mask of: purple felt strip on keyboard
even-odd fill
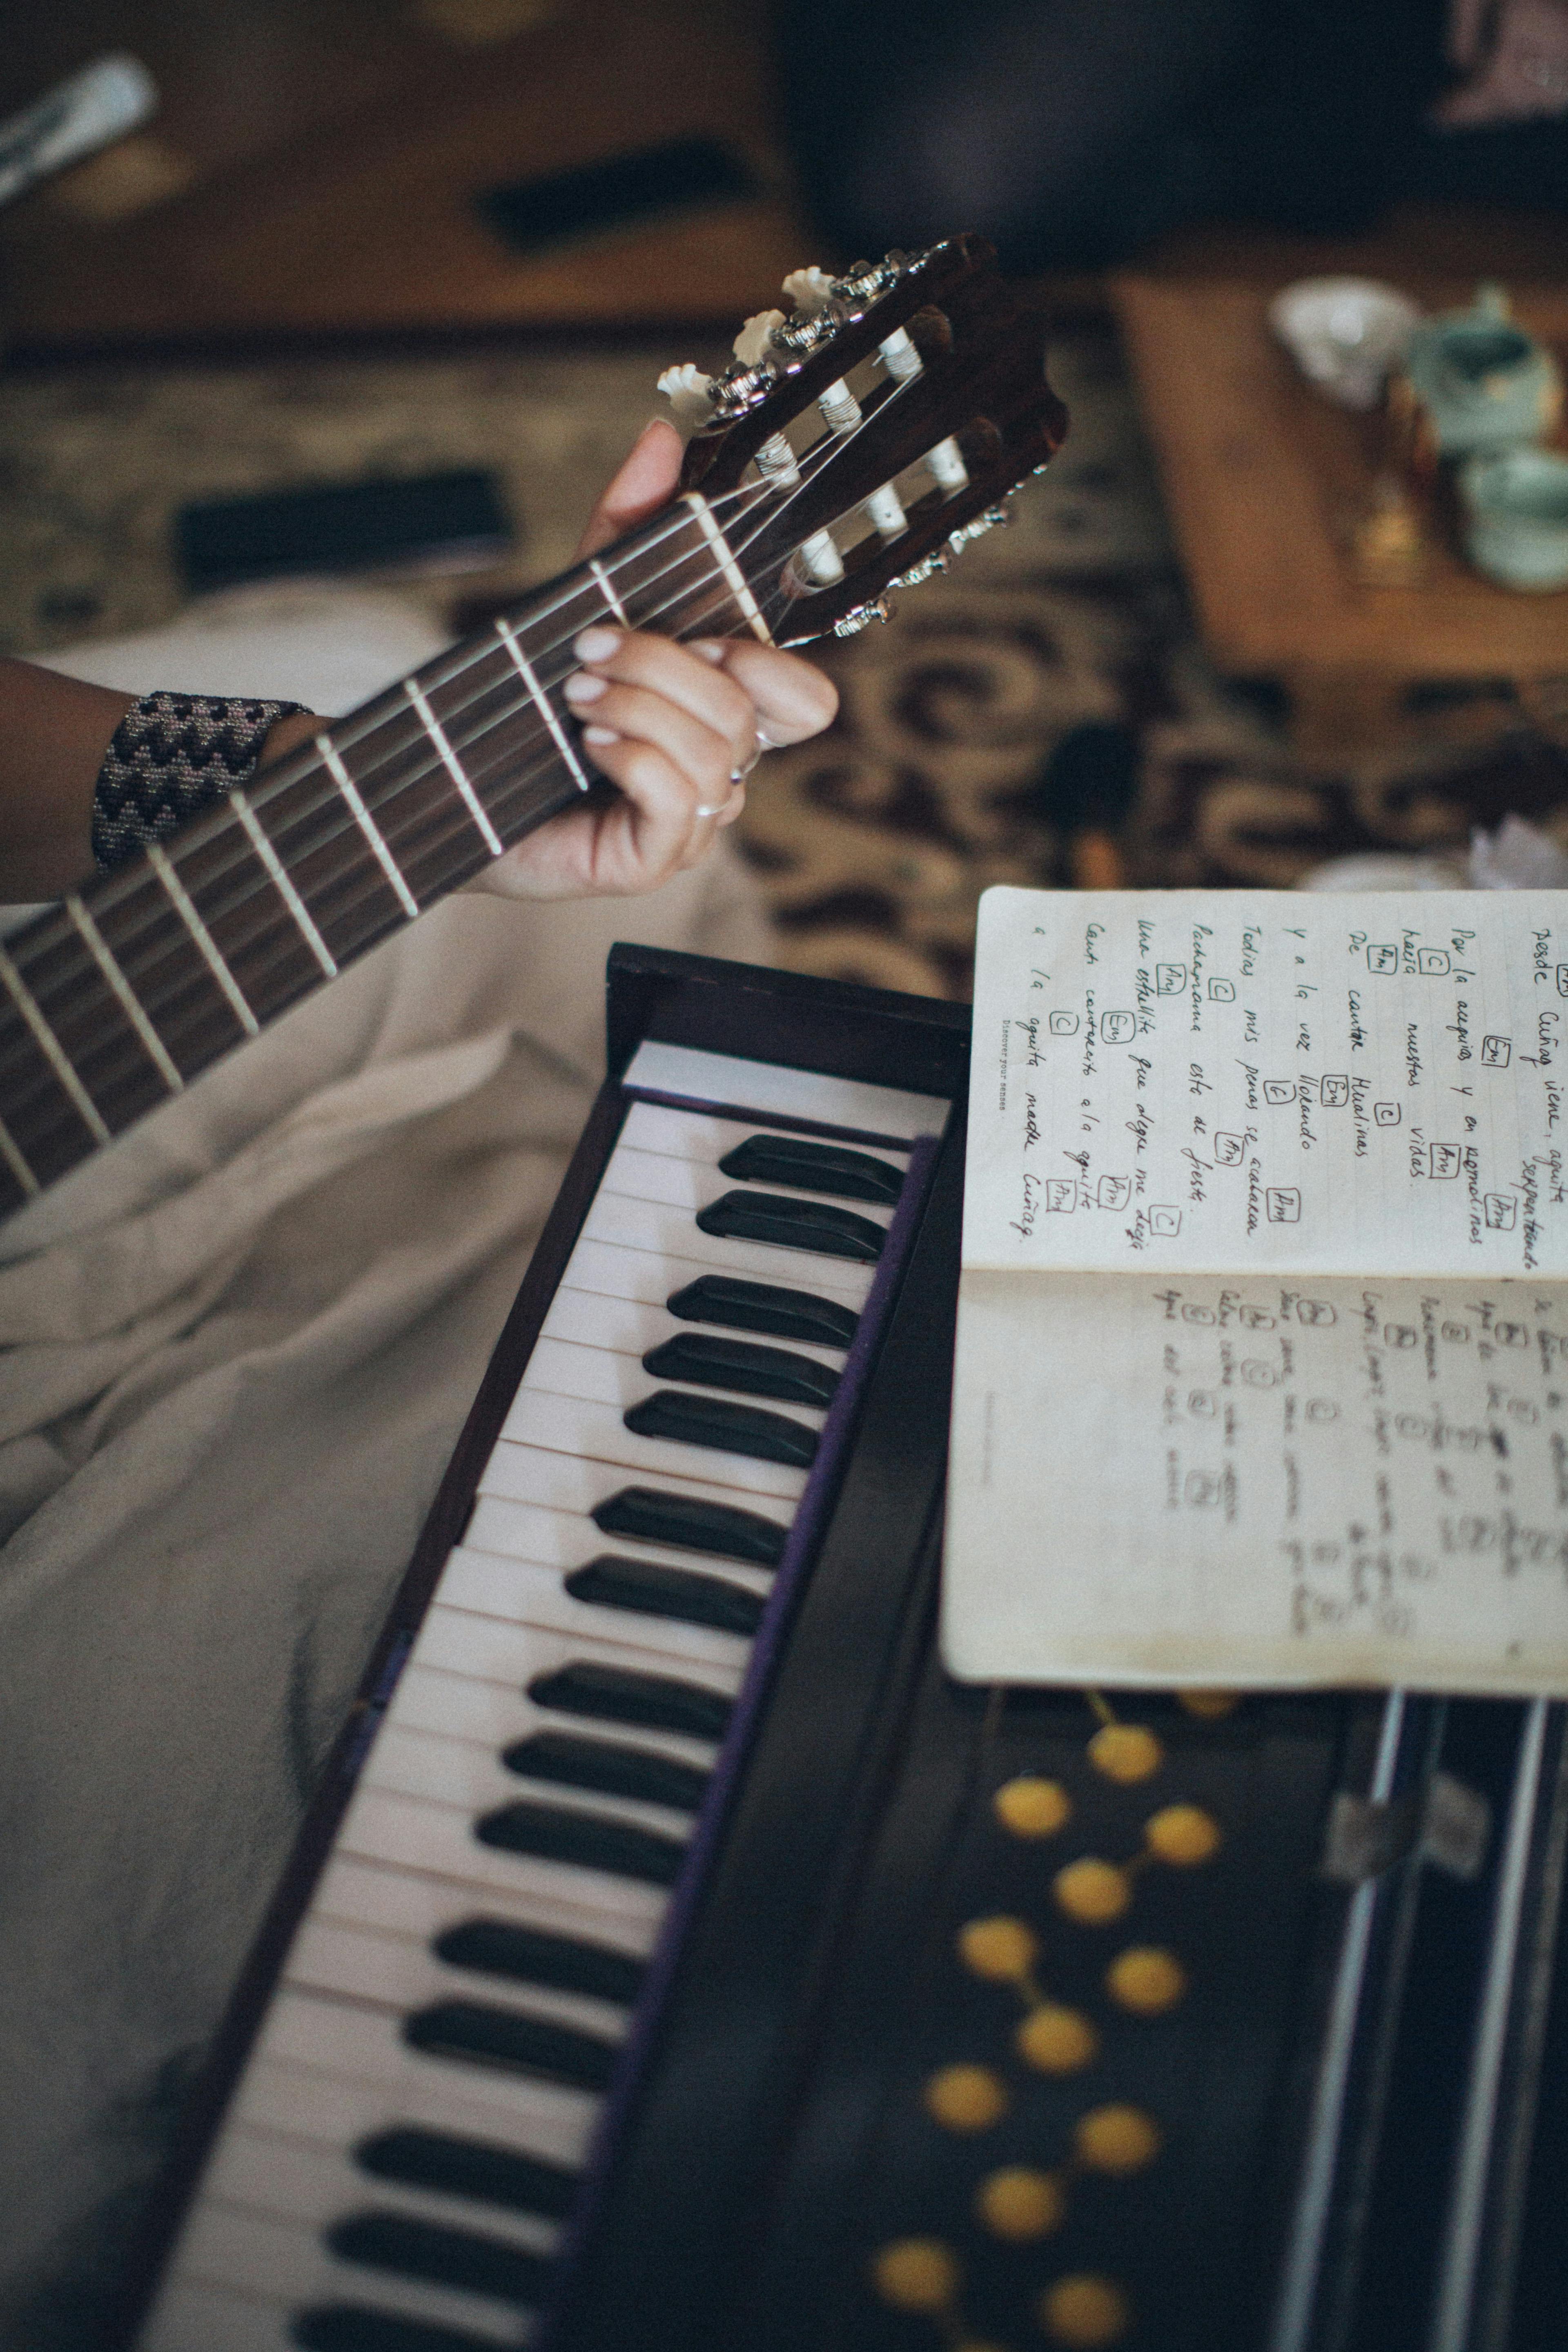
[[[684,1865],[674,1888],[609,2093],[595,2126],[581,2189],[559,2249],[562,2270],[569,2266],[591,2225],[626,2116],[652,2053],[663,2007],[677,1969],[689,1918],[723,1833],[730,1804],[764,1706],[774,1664],[832,1508],[863,1391],[916,1234],[939,1149],[939,1139],[921,1137],[910,1148],[910,1166],[833,1402],[827,1410],[812,1469],[801,1495]],[[537,2352],[549,2352],[550,2329],[547,2322]]]

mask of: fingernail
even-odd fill
[[[574,641],[574,651],[579,661],[585,663],[602,662],[613,656],[620,642],[619,633],[607,627],[597,625],[584,630]]]
[[[589,744],[610,745],[620,740],[617,731],[602,726],[591,725],[583,729],[583,740]]]
[[[716,666],[724,661],[725,648],[721,643],[710,640],[689,641],[688,649],[700,657]]]
[[[606,692],[607,681],[600,677],[587,672],[580,671],[569,676],[562,689],[564,698],[574,704],[590,703]]]

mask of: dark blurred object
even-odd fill
[[[1058,740],[1026,798],[1030,812],[1066,837],[1068,869],[1072,887],[1082,889],[1109,889],[1125,887],[1126,868],[1119,837],[1137,801],[1140,746],[1132,728],[1121,724],[1090,721],[1072,729]]]
[[[481,215],[513,250],[531,254],[576,238],[637,225],[699,206],[752,200],[762,192],[755,175],[739,154],[711,140],[693,137],[484,193],[476,200]]]
[[[946,0],[868,0],[847,10],[832,0],[774,0],[786,123],[805,193],[821,229],[839,254],[922,245],[962,223],[991,237],[1012,269],[1098,269],[1130,258],[1166,232],[1201,217],[1260,222],[1300,233],[1344,234],[1367,227],[1394,201],[1461,202],[1568,212],[1568,121],[1553,118],[1436,130],[1427,117],[1453,84],[1441,0],[979,0],[959,11]]]
[[[44,179],[67,169],[132,132],[157,110],[158,92],[152,77],[138,58],[122,52],[101,57],[0,125],[0,205],[11,203]]]
[[[186,505],[174,518],[177,554],[185,583],[194,593],[269,578],[387,571],[405,572],[464,568],[493,561],[511,545],[516,534],[495,476],[474,468],[407,478],[331,486]]]

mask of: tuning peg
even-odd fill
[[[781,289],[796,312],[810,315],[824,309],[834,297],[834,282],[819,266],[813,265],[791,272],[784,279]]]
[[[772,309],[749,317],[735,340],[732,347],[735,358],[748,368],[758,366],[765,357],[774,339],[776,331],[785,325],[784,313],[775,309]]]
[[[710,421],[714,410],[714,380],[698,369],[694,363],[688,362],[666,370],[658,380],[658,391],[669,401],[679,422],[691,427],[699,427]]]
[[[890,615],[890,609],[885,595],[852,608],[833,624],[833,634],[837,637],[844,638],[858,634],[875,621],[886,623]]]

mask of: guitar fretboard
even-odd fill
[[[768,629],[730,541],[705,500],[696,496],[549,585],[516,612],[386,690],[163,843],[76,892],[0,946],[0,1214],[18,1206],[184,1087],[220,1057],[580,796],[595,781],[559,688],[574,668],[574,638],[595,620],[676,635]]]

